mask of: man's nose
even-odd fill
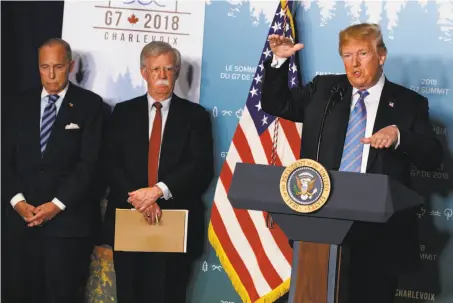
[[[49,71],[49,77],[50,79],[54,79],[55,77],[55,73],[54,68],[50,68]]]

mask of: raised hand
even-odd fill
[[[294,43],[290,38],[273,34],[268,36],[268,40],[272,51],[277,57],[283,58],[287,58],[293,55],[299,50],[301,50],[304,46],[304,45],[300,43],[294,44]]]

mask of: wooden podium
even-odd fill
[[[346,271],[349,265],[349,260],[346,256],[347,247],[345,239],[355,222],[371,222],[385,224],[394,214],[408,210],[423,204],[423,197],[385,175],[329,171],[332,189],[328,200],[324,207],[313,213],[300,213],[293,210],[285,204],[280,193],[280,179],[285,167],[272,166],[253,164],[237,163],[228,195],[228,197],[234,208],[263,211],[268,212],[290,240],[294,240],[293,265],[291,277],[290,303],[348,303]]]

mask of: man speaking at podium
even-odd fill
[[[413,91],[391,82],[384,76],[383,67],[387,53],[379,25],[366,23],[350,26],[339,33],[339,54],[343,61],[346,74],[318,76],[302,88],[288,89],[288,58],[303,48],[303,44],[295,44],[288,38],[271,34],[268,38],[275,58],[266,64],[263,84],[262,109],[272,115],[303,123],[301,157],[317,160],[328,170],[347,171],[351,172],[385,174],[410,187],[410,170],[411,164],[425,170],[435,170],[441,165],[442,149],[436,138],[429,120],[428,100]],[[409,268],[415,268],[418,248],[418,227],[415,212],[391,218],[385,226],[363,223],[357,235],[359,245],[351,246],[350,253],[352,263],[348,277],[350,303],[392,303],[399,275]]]

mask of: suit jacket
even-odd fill
[[[197,235],[205,235],[199,224],[197,232],[194,231],[194,223],[203,221],[204,214],[201,196],[207,188],[213,176],[213,141],[210,116],[201,106],[173,95],[171,101],[162,139],[158,173],[158,181],[166,184],[174,198],[167,200],[161,199],[157,202],[162,209],[189,209],[189,227],[190,233],[188,245],[190,251],[191,241]],[[109,122],[106,137],[105,168],[110,190],[106,212],[104,240],[105,244],[113,245],[115,208],[132,208],[127,201],[129,192],[148,186],[149,113],[147,97],[144,95],[128,101],[116,104]]]
[[[50,201],[56,196],[67,208],[42,227],[48,235],[60,237],[84,237],[90,235],[91,222],[87,219],[91,214],[93,208],[90,204],[91,200],[87,198],[98,160],[100,150],[102,126],[102,98],[96,94],[70,83],[69,87],[58,113],[43,157],[40,150],[40,104],[42,88],[31,90],[19,95],[9,102],[16,102],[12,112],[13,118],[8,128],[5,140],[6,150],[8,160],[5,178],[9,178],[7,189],[7,202],[18,193],[23,193],[28,204],[37,206]],[[6,205],[8,228],[12,232],[23,232],[28,228],[23,220],[10,205]],[[77,124],[81,129],[65,129],[66,125],[72,123]]]
[[[267,113],[297,122],[303,122],[302,144],[300,157],[316,160],[318,139],[320,133],[321,121],[329,99],[332,95],[334,102],[326,117],[318,161],[328,170],[339,170],[351,106],[352,88],[345,75],[335,75],[317,76],[309,83],[301,88],[289,89],[287,72],[289,59],[279,68],[271,68],[269,61],[265,67],[265,73],[263,81],[262,109]],[[410,187],[410,170],[412,164],[423,170],[433,170],[440,166],[442,159],[442,146],[436,138],[429,120],[427,99],[413,91],[391,82],[386,79],[382,92],[372,134],[387,126],[396,125],[400,132],[400,145],[396,148],[380,149],[370,148],[366,173],[385,174]],[[398,269],[412,267],[417,258],[418,244],[418,226],[415,212],[398,215],[390,219],[389,224],[383,227],[378,224],[358,224],[351,234],[360,238],[360,244],[366,241],[369,255],[383,261],[381,265]],[[332,88],[336,86],[343,88],[343,93],[332,93]],[[393,102],[393,106],[389,106],[389,102]]]

